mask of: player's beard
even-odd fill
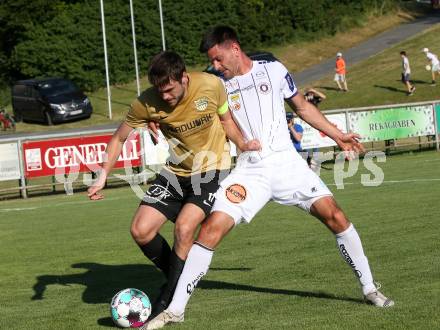
[[[171,99],[168,101],[166,101],[171,108],[175,108],[181,101],[183,98],[185,94],[185,89],[182,89],[182,90],[181,94],[177,95],[175,98]]]
[[[238,72],[237,70],[232,68],[229,68],[227,69],[222,72],[223,76],[227,79],[230,79],[236,76],[237,74],[238,76]]]

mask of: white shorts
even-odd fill
[[[346,82],[345,81],[345,74],[340,74],[336,73],[334,77],[334,81]]]
[[[437,65],[433,65],[431,68],[431,71],[435,73],[436,72],[440,72],[440,66],[439,64],[435,64]]]
[[[265,205],[268,201],[273,200],[279,204],[296,206],[308,212],[313,203],[324,196],[332,196],[331,192],[322,181],[308,166],[305,160],[293,149],[275,153],[257,162],[251,162],[245,153],[239,156],[236,166],[227,178],[223,180],[219,189],[216,194],[216,200],[211,212],[218,211],[224,212],[231,216],[237,224],[243,221],[249,223],[252,219]]]

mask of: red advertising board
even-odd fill
[[[23,148],[25,168],[25,177],[29,178],[43,176],[50,176],[82,172],[95,172],[100,169],[100,165],[104,159],[106,146],[112,135],[103,135],[99,136],[85,136],[74,138],[34,141],[24,143]],[[116,168],[141,166],[141,146],[139,134],[136,132],[131,134],[125,143],[123,149],[119,158],[114,167]]]

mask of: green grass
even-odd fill
[[[361,185],[360,175],[371,173],[362,166],[354,177],[346,179],[345,189],[337,190],[333,185],[333,171],[322,171],[322,178],[332,189],[338,201],[359,231],[376,280],[383,284],[383,291],[397,302],[394,309],[382,310],[363,304],[359,288],[350,269],[339,256],[333,237],[319,222],[299,210],[270,203],[259,213],[250,225],[239,226],[230,233],[217,250],[210,271],[194,294],[187,309],[185,323],[171,327],[178,329],[438,329],[440,325],[438,313],[440,304],[439,259],[439,232],[440,160],[436,151],[392,156],[380,165],[385,174],[385,182],[376,188]],[[58,195],[0,202],[0,254],[1,266],[0,329],[103,329],[111,327],[108,304],[113,294],[124,287],[134,287],[144,290],[153,298],[162,282],[161,274],[146,260],[130,238],[129,229],[131,217],[139,202],[130,188],[107,189],[105,201],[89,202],[83,192],[70,196]],[[172,226],[167,224],[163,232],[169,240],[172,236]]]
[[[311,84],[325,92],[328,98],[320,105],[320,109],[338,109],[413,102],[418,102],[434,100],[440,101],[440,84],[434,87],[430,86],[431,80],[431,72],[425,70],[427,62],[425,54],[421,50],[425,47],[429,47],[435,54],[440,54],[440,46],[438,42],[438,36],[440,32],[440,23],[421,34],[386,50],[381,53],[353,66],[348,63],[347,81],[350,91],[346,93],[341,93],[335,90],[336,84],[333,80],[333,74]],[[406,87],[400,82],[401,68],[401,59],[399,54],[401,50],[405,50],[410,60],[411,72],[411,78],[417,88],[413,96],[406,96]],[[440,82],[440,76],[436,79]]]

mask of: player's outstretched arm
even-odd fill
[[[322,100],[326,99],[325,93],[324,95],[323,93],[316,90],[312,88],[309,88],[304,92],[309,93],[307,92],[312,93],[316,96],[320,97]]]
[[[219,116],[224,129],[227,136],[241,151],[256,151],[261,150],[261,145],[259,141],[255,139],[246,141],[236,123],[233,119],[229,110],[227,112]]]
[[[99,191],[103,189],[108,175],[116,162],[122,150],[123,145],[131,131],[132,131],[132,127],[123,122],[118,128],[113,135],[110,141],[107,146],[104,161],[102,165],[102,170],[99,175],[98,179],[88,190],[88,197],[92,200],[98,200],[103,198],[103,195],[99,194]]]
[[[331,123],[326,118],[312,103],[306,101],[302,95],[298,93],[293,97],[286,101],[289,105],[298,115],[302,119],[315,128],[324,133],[335,141],[342,150],[346,151],[360,153],[365,151],[364,146],[357,140],[361,137],[355,133],[344,133]]]

